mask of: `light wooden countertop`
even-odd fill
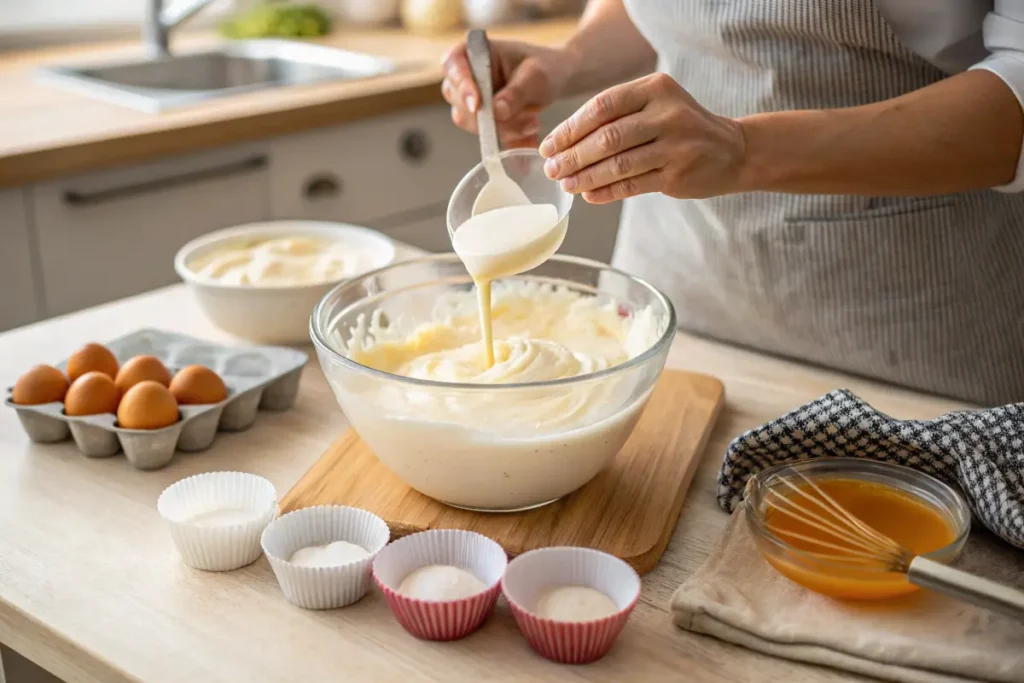
[[[426,37],[413,35],[398,29],[370,30],[342,30],[318,42],[342,48],[395,59],[401,67],[393,74],[374,79],[275,89],[218,99],[159,114],[150,114],[92,99],[39,81],[34,70],[44,65],[113,60],[143,54],[140,41],[0,54],[0,187],[15,187],[72,173],[108,168],[305,130],[383,114],[415,106],[442,103],[440,57],[463,33]],[[576,22],[572,18],[489,29],[491,35],[554,45],[566,40]],[[212,36],[176,36],[173,49],[196,49],[219,41]]]
[[[315,613],[290,606],[283,598],[265,557],[243,570],[213,575],[184,567],[154,507],[161,490],[182,477],[208,470],[245,470],[268,477],[283,495],[347,425],[314,359],[305,370],[296,409],[278,414],[264,412],[247,432],[220,435],[210,452],[178,455],[168,468],[153,472],[136,471],[121,457],[91,460],[78,453],[73,444],[32,445],[11,409],[0,410],[0,640],[68,682],[212,683],[326,681],[597,681],[684,680],[694,683],[764,680],[794,682],[862,680],[849,675],[774,659],[675,629],[667,608],[674,589],[707,557],[728,519],[714,500],[717,467],[728,442],[740,433],[839,386],[852,389],[881,410],[901,418],[930,418],[960,405],[747,352],[680,334],[675,341],[667,365],[716,375],[726,383],[726,404],[692,485],[676,531],[658,568],[644,576],[641,601],[615,648],[605,659],[585,667],[556,666],[531,653],[503,602],[483,630],[462,641],[444,644],[415,641],[399,627],[377,589],[350,608]],[[158,327],[216,341],[229,341],[205,320],[185,286],[178,285],[0,335],[0,384],[7,387],[27,366],[62,359],[87,340],[103,341],[142,327]]]

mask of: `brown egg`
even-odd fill
[[[81,376],[89,372],[96,371],[108,375],[112,381],[117,376],[119,367],[118,361],[111,351],[102,345],[94,343],[88,343],[73,354],[67,364],[67,376],[72,383]]]
[[[116,376],[115,383],[122,395],[130,388],[137,383],[148,380],[155,381],[166,387],[170,384],[171,374],[164,364],[156,356],[146,355],[140,355],[130,359],[121,367]]]
[[[191,365],[183,368],[176,373],[170,384],[170,390],[180,405],[200,405],[217,403],[227,398],[227,389],[222,379],[213,371],[205,366],[197,365]]]
[[[36,365],[18,379],[13,388],[11,399],[15,404],[26,405],[38,405],[47,403],[63,401],[68,390],[68,380],[59,369],[47,365]]]
[[[117,412],[120,394],[112,379],[104,373],[97,371],[91,371],[82,375],[72,382],[65,399],[65,414],[72,416],[83,416]]]
[[[158,382],[151,380],[145,380],[133,386],[125,393],[117,410],[118,426],[125,429],[151,430],[164,428],[177,422],[179,418],[178,404],[168,389]]]

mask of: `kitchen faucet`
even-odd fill
[[[165,57],[169,55],[169,39],[171,31],[179,25],[200,11],[215,0],[171,0],[165,7],[165,0],[149,0],[144,21],[143,37],[145,45],[153,57]]]

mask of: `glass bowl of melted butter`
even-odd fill
[[[748,526],[765,560],[782,575],[812,591],[838,599],[871,601],[893,599],[919,590],[902,573],[890,570],[884,563],[865,555],[863,544],[848,540],[848,525],[829,513],[816,500],[839,506],[850,516],[911,552],[948,565],[957,558],[969,534],[972,514],[963,496],[947,484],[923,472],[890,463],[854,457],[823,457],[781,464],[763,470],[748,481],[743,504]]]
[[[611,462],[630,435],[661,372],[674,335],[677,320],[670,301],[650,284],[599,262],[558,254],[524,274],[493,280],[490,289],[491,358],[485,345],[478,287],[457,254],[442,254],[396,263],[336,287],[314,308],[309,329],[325,376],[352,426],[384,464],[413,489],[453,507],[495,512],[527,509],[553,502],[587,483]]]

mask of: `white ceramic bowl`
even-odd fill
[[[371,229],[342,223],[296,220],[281,220],[249,224],[215,231],[188,242],[176,254],[174,264],[177,273],[193,292],[207,317],[219,328],[237,337],[259,344],[306,344],[309,340],[309,319],[311,311],[324,295],[343,280],[337,279],[311,284],[291,286],[270,286],[226,284],[199,277],[189,266],[191,261],[209,251],[234,241],[250,238],[301,237],[327,238],[367,250],[374,255],[367,271],[386,266],[395,259],[394,243],[381,233]]]

